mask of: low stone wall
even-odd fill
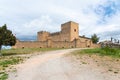
[[[99,44],[92,44],[91,48],[100,48],[102,46]]]
[[[15,48],[38,48],[47,47],[47,42],[46,41],[42,42],[44,41],[20,41],[16,43]]]

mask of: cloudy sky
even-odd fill
[[[0,0],[0,26],[4,25],[2,24],[7,24],[8,28],[13,31],[14,34],[16,34],[17,38],[23,40],[31,40],[35,39],[36,36],[38,31],[44,30],[46,31],[53,32],[60,31],[60,28],[61,24],[70,21],[74,21],[78,23],[79,23],[79,34],[81,35],[85,35],[89,38],[92,34],[96,33],[100,38],[102,40],[110,39],[110,37],[117,38],[115,39],[120,39],[120,0]]]

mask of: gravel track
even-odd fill
[[[67,49],[65,50],[58,50],[54,51],[46,52],[43,54],[41,54],[34,56],[31,58],[27,60],[23,63],[15,66],[17,70],[16,72],[11,72],[9,75],[9,76],[8,80],[118,80],[119,77],[112,77],[106,74],[102,74],[102,72],[105,70],[97,69],[96,68],[96,64],[91,65],[87,64],[84,64],[80,65],[78,61],[77,64],[74,60],[76,59],[71,59],[71,57],[67,56],[65,56],[65,54],[69,54],[71,52],[75,50],[78,50],[76,49]],[[91,61],[92,63],[92,60],[90,60],[87,62]],[[95,69],[94,67],[95,65]]]

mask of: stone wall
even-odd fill
[[[45,31],[41,31],[37,33],[37,41],[46,41],[49,37],[50,33]]]
[[[52,46],[52,48],[75,48],[75,42],[74,41],[70,42],[66,41],[53,41]]]
[[[77,39],[73,41],[69,42],[70,41],[53,41],[49,39],[50,40],[44,41],[17,41],[17,42],[14,48],[87,48],[87,47],[91,48],[96,47],[100,47],[100,45],[96,44],[92,44],[91,41],[86,42],[88,41],[83,41],[79,39]]]
[[[17,41],[16,46],[15,44],[14,48],[40,48],[47,47],[48,43],[47,45],[47,41]]]
[[[54,33],[50,34],[50,39],[53,41],[60,41],[61,39],[61,33],[59,32]]]

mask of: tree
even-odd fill
[[[6,24],[1,27],[0,28],[0,52],[1,50],[2,45],[8,45],[12,46],[15,45],[16,41],[16,37],[12,34],[12,31],[8,30]]]
[[[91,37],[91,39],[93,43],[97,43],[99,40],[99,36],[98,38],[96,34],[93,34]]]

